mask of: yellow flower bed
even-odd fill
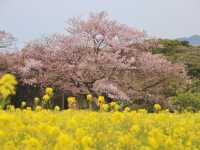
[[[2,99],[6,99],[8,96],[16,94],[15,93],[15,87],[17,84],[17,82],[15,76],[14,76],[11,74],[6,74],[1,77],[0,78],[0,100]]]
[[[28,149],[37,150],[72,150],[70,149],[79,150],[153,150],[157,149],[164,150],[181,150],[186,149],[191,150],[200,149],[200,113],[192,114],[194,113],[173,114],[166,112],[164,112],[149,114],[144,111],[134,112],[136,111],[128,112],[102,112],[80,111],[73,110],[59,111],[54,111],[38,109],[34,112],[29,109],[27,110],[11,109],[7,111],[0,111],[0,150],[13,150],[17,149],[30,150]]]

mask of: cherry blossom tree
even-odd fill
[[[73,36],[78,38],[81,42],[83,47],[88,48],[86,47],[92,48],[94,49],[97,54],[98,52],[103,48],[107,50],[110,49],[119,50],[117,49],[125,48],[129,47],[131,45],[143,42],[145,37],[145,33],[138,30],[134,28],[128,26],[124,24],[121,24],[114,20],[110,19],[107,13],[105,12],[102,12],[98,13],[90,13],[89,18],[86,20],[82,20],[79,18],[75,17],[69,20],[66,29],[67,32]]]
[[[160,55],[153,55],[147,49],[157,46],[156,40],[150,38],[143,32],[123,24],[121,24],[114,20],[110,19],[106,12],[101,12],[96,14],[92,13],[87,20],[83,20],[80,18],[74,18],[70,20],[66,28],[67,35],[56,34],[48,37],[32,41],[23,48],[21,52],[18,52],[16,61],[12,65],[11,69],[19,78],[21,84],[31,86],[38,86],[42,88],[50,86],[56,89],[62,93],[67,93],[73,95],[80,95],[90,93],[96,95],[103,94],[112,99],[125,100],[130,100],[141,96],[145,94],[149,94],[164,99],[166,98],[165,92],[168,87],[170,87],[170,83],[176,81],[175,84],[181,86],[184,82],[186,77],[185,73],[184,66],[177,64],[173,64]]]

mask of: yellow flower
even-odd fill
[[[159,111],[161,110],[161,106],[158,104],[154,104],[154,110],[158,112]]]
[[[71,137],[66,134],[61,134],[57,139],[57,141],[54,149],[57,150],[66,149],[70,150],[74,149],[74,142]]]
[[[105,97],[103,96],[98,96],[98,106],[99,106],[105,103]]]
[[[45,94],[49,95],[50,96],[54,95],[53,94],[53,88],[47,87],[45,90]]]
[[[129,107],[125,107],[124,112],[130,112],[130,108]]]
[[[40,106],[36,106],[35,110],[38,111],[42,110],[42,107]]]
[[[25,108],[30,111],[31,110],[33,109],[30,107]]]
[[[109,112],[109,105],[107,104],[102,104],[102,110],[107,112],[108,110]]]
[[[67,99],[68,103],[75,103],[76,102],[76,98],[74,97],[68,97]]]
[[[37,104],[39,103],[40,99],[37,97],[34,98],[34,103]]]
[[[174,143],[171,137],[169,137],[165,139],[165,145],[168,147],[172,146]]]
[[[31,137],[32,138],[26,139],[23,141],[22,142],[24,146],[24,149],[33,150],[37,149],[41,149],[41,145],[39,141],[35,138]]]
[[[88,133],[82,128],[77,128],[75,133],[76,139],[78,142],[82,140],[81,139]]]
[[[60,111],[60,107],[59,106],[55,106],[54,109],[56,111]]]
[[[93,98],[91,94],[87,94],[89,95],[86,95],[86,98],[89,103],[91,103],[93,100]]]
[[[3,75],[0,79],[0,99],[3,98],[3,99],[7,99],[8,96],[16,94],[15,93],[15,87],[17,84],[17,82],[15,76],[14,76],[10,74],[7,74]]]
[[[73,96],[67,98],[69,108],[76,109],[77,109],[77,102],[76,97],[71,97]]]
[[[110,105],[111,110],[114,111],[119,111],[120,110],[120,106],[121,105],[117,104],[117,102],[111,102]]]
[[[154,137],[148,137],[148,141],[149,145],[156,149],[159,147],[159,143],[157,141]]]
[[[53,149],[58,150],[62,149],[77,150],[93,150],[97,149],[118,150],[124,149],[137,150],[154,150],[163,149],[168,150],[181,149],[190,149],[195,150],[199,149],[200,125],[199,119],[200,117],[200,112],[196,113],[184,112],[186,113],[167,113],[164,111],[161,113],[141,113],[134,111],[127,113],[122,112],[100,113],[95,111],[79,110],[81,111],[65,110],[61,112],[57,112],[43,109],[41,112],[37,110],[42,108],[38,105],[35,111],[29,111],[25,109],[21,110],[17,109],[13,110],[0,110],[0,149],[4,150],[15,149],[40,149],[38,150],[47,149]],[[8,109],[14,109],[14,106],[8,105]]]
[[[13,105],[7,105],[7,110],[11,111],[12,112],[16,111],[15,110],[15,106]]]
[[[15,145],[14,141],[6,141],[3,146],[3,149],[8,150],[12,150],[16,149],[16,143]]]
[[[48,102],[50,100],[50,96],[46,94],[43,96],[43,100],[46,102]]]
[[[116,123],[119,122],[123,121],[124,117],[123,113],[116,111],[118,112],[114,112],[112,115],[112,121]]]
[[[114,108],[114,111],[119,111],[120,109],[120,105],[118,104],[116,104]]]
[[[22,110],[20,108],[16,108],[15,110],[16,112],[20,112]]]
[[[92,147],[93,143],[92,138],[88,136],[84,136],[81,141],[81,142],[84,147],[84,148],[88,148]]]
[[[138,112],[141,113],[147,113],[147,110],[145,109],[138,109]]]
[[[24,101],[21,102],[21,106],[23,109],[26,105],[26,102]]]
[[[114,107],[116,104],[116,102],[111,102],[110,104],[111,108],[115,108]]]
[[[130,130],[131,132],[136,133],[140,131],[140,126],[136,125],[133,125]]]

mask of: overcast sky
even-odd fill
[[[23,43],[29,40],[34,39],[43,35],[49,34],[57,32],[64,32],[64,27],[66,22],[70,17],[83,15],[84,16],[91,12],[106,11],[115,19],[122,23],[142,29],[146,30],[148,34],[160,37],[169,38],[173,38],[185,36],[189,36],[195,34],[200,34],[200,0],[0,0],[0,30],[5,30],[11,33],[18,38],[18,42],[22,44]]]

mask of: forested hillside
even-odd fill
[[[200,89],[200,47],[198,46],[194,46],[190,45],[187,41],[182,41],[182,42],[175,40],[169,40],[163,39],[158,41],[160,45],[159,48],[154,49],[153,48],[152,53],[157,54],[161,54],[165,56],[169,60],[174,63],[179,63],[184,64],[189,78],[189,82],[188,87],[184,90],[176,93],[176,96],[172,98],[174,102],[175,103],[184,108],[189,107],[189,109],[198,110],[200,107],[200,93],[199,95]]]

